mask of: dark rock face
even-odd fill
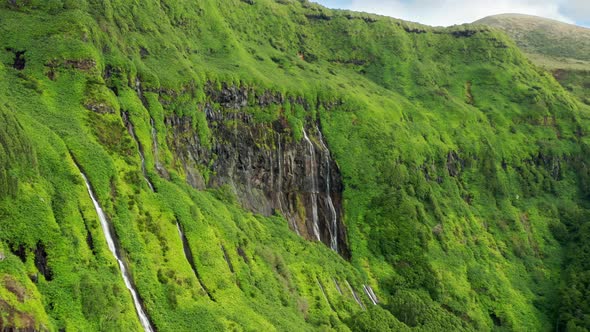
[[[47,258],[47,254],[44,245],[40,242],[38,242],[35,251],[35,265],[39,271],[44,276],[47,281],[51,281],[53,278],[53,274],[51,269],[48,265]]]
[[[23,70],[25,69],[26,61],[24,56],[26,52],[27,51],[14,51],[15,56],[14,60],[13,67],[14,68],[18,70]]]
[[[320,240],[345,257],[349,256],[346,238],[346,230],[342,221],[342,195],[343,187],[339,168],[334,161],[317,125],[307,125],[304,129],[307,139],[296,140],[292,129],[285,119],[281,118],[271,123],[256,123],[251,114],[240,111],[248,102],[248,90],[225,86],[221,91],[207,93],[209,98],[219,106],[203,105],[210,134],[207,142],[202,142],[194,128],[198,127],[190,117],[168,116],[164,121],[169,129],[168,144],[175,158],[175,167],[183,169],[188,183],[198,189],[223,187],[231,189],[242,206],[254,212],[269,216],[279,212],[288,219],[291,229],[309,240]],[[254,98],[256,105],[261,106],[282,102],[282,97],[267,92]]]
[[[473,30],[464,30],[460,31],[456,31],[452,32],[452,35],[457,38],[467,38],[472,36],[476,34],[479,31]]]
[[[10,248],[11,252],[15,255],[20,258],[20,260],[24,263],[26,263],[27,259],[27,256],[26,249],[23,244],[19,244],[18,246],[16,245],[12,245]]]

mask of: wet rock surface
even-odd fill
[[[209,103],[203,105],[201,111],[205,112],[209,135],[206,141],[197,132],[198,125],[192,117],[172,115],[165,117],[165,124],[168,129],[168,144],[175,158],[173,166],[183,171],[189,184],[198,189],[226,187],[233,192],[242,206],[254,212],[268,216],[279,213],[286,217],[292,230],[309,240],[318,240],[313,226],[319,227],[319,237],[322,242],[336,250],[345,257],[349,256],[346,240],[346,230],[342,221],[342,196],[343,186],[339,168],[332,158],[328,147],[321,134],[320,127],[309,120],[304,129],[309,139],[296,139],[293,130],[284,118],[270,122],[257,122],[250,113],[242,110],[250,103],[262,107],[284,101],[282,96],[268,92],[248,98],[250,91],[244,88],[224,87],[219,91],[208,91]],[[303,103],[300,99],[292,103]]]

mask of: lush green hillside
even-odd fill
[[[556,79],[569,91],[580,99],[584,103],[590,106],[590,29],[540,17],[516,14],[503,14],[484,18],[473,23],[496,27],[501,29],[514,39],[518,45],[534,63],[551,71]]]
[[[543,55],[546,59],[547,65],[554,65],[561,69],[565,65],[570,65],[574,67],[588,66],[590,63],[590,29],[553,20],[534,16],[518,14],[505,14],[501,15],[490,16],[474,22],[476,24],[482,24],[496,27],[502,29],[517,42],[518,46],[522,48],[526,52],[535,55]]]
[[[572,97],[549,74],[532,65],[509,38],[498,30],[474,26],[437,29],[383,17],[326,9],[305,1],[266,0],[140,1],[7,0],[0,9],[0,239],[0,327],[57,331],[114,331],[141,330],[133,304],[105,238],[80,172],[84,171],[117,236],[118,249],[152,325],[159,331],[230,330],[241,331],[536,330],[588,328],[588,274],[562,274],[563,265],[585,268],[588,253],[571,246],[587,227],[589,174],[589,108]],[[347,227],[339,253],[312,239],[310,231],[292,231],[308,224],[316,210],[327,211],[326,202],[313,208],[305,203],[315,196],[318,176],[308,170],[319,170],[321,184],[332,178],[334,214]],[[284,179],[293,190],[263,188],[270,177]],[[305,181],[282,175],[283,165],[294,174],[305,173]],[[373,288],[379,305],[373,304],[366,286]]]

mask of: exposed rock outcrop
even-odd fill
[[[214,90],[208,91],[209,103],[203,106],[206,117],[208,137],[199,136],[198,129],[204,123],[195,123],[192,117],[172,115],[166,117],[165,124],[169,128],[168,143],[175,157],[175,167],[184,171],[188,183],[198,189],[226,187],[231,189],[242,206],[256,213],[267,215],[279,213],[286,217],[294,231],[309,240],[320,240],[345,257],[349,255],[346,240],[346,232],[342,219],[342,182],[338,166],[334,161],[317,125],[311,123],[302,128],[307,138],[295,139],[295,129],[282,117],[272,122],[256,122],[252,115],[241,109],[249,104],[247,88],[224,87],[218,91]],[[264,107],[273,104],[281,104],[284,100],[282,96],[267,92],[250,99],[250,104]],[[293,103],[303,104],[303,100],[292,100]]]

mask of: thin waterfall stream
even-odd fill
[[[353,297],[359,306],[364,310],[366,310],[366,308],[348,281],[349,280],[345,280],[346,283]]]
[[[163,169],[160,163],[159,158],[159,152],[157,135],[157,131],[155,126],[155,122],[153,117],[150,117],[151,136],[152,142],[152,149],[155,166],[157,171],[161,174],[163,173]]]
[[[363,288],[366,294],[369,298],[373,304],[373,305],[377,305],[378,303],[378,301],[375,295],[370,286],[364,285],[363,284]]]
[[[367,286],[367,288],[374,302],[377,304],[379,303],[379,301],[376,295],[371,287],[372,286]]]
[[[338,230],[337,215],[331,196],[331,177],[330,152],[327,146],[324,141],[323,136],[320,130],[316,127],[318,134],[320,143],[324,152],[323,154],[324,156],[325,167],[327,168],[326,183],[326,201],[331,213],[330,234],[330,246],[332,250],[338,252]]]
[[[115,244],[115,240],[111,231],[109,222],[105,214],[95,196],[88,180],[84,173],[80,172],[80,173],[84,180],[88,191],[100,221],[101,226],[109,249],[117,261],[125,284],[130,293],[131,293],[135,308],[141,324],[146,332],[153,332],[154,330],[143,307],[137,292],[132,282],[125,265],[121,259]]]
[[[283,167],[284,159],[280,133],[277,133],[278,137],[277,141],[278,143],[278,150],[277,154],[278,162],[278,178],[277,185],[278,183],[277,193],[277,197],[279,209],[284,213],[290,225],[297,235],[301,235],[299,228],[295,219],[290,213],[288,209],[289,208],[285,209],[283,203],[284,199],[283,186]]]
[[[150,117],[151,134],[152,138],[153,151],[155,162],[157,165],[159,162],[159,152],[157,138],[157,132],[155,126],[154,119]]]
[[[318,241],[321,241],[320,233],[318,212],[317,199],[318,191],[319,193],[316,171],[317,165],[315,155],[315,149],[313,144],[309,138],[303,126],[303,132],[304,138],[309,145],[310,163],[310,168],[311,186],[310,190],[312,209],[312,215],[313,229],[314,235]]]

